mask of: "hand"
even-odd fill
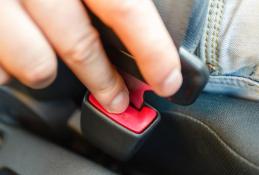
[[[48,86],[55,78],[57,70],[57,62],[55,52],[59,55],[65,63],[108,111],[116,113],[124,111],[129,103],[128,91],[121,77],[109,62],[101,44],[97,31],[91,24],[90,20],[81,1],[77,0],[0,0],[0,84],[8,80],[11,75],[26,85],[33,88],[42,88]],[[174,94],[179,88],[182,82],[182,77],[180,71],[180,63],[177,51],[154,5],[151,0],[85,0],[84,3],[108,26],[115,32],[135,58],[138,65],[144,77],[158,95],[167,96]]]

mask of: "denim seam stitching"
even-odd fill
[[[206,63],[212,72],[218,72],[220,68],[218,59],[219,57],[219,38],[220,28],[223,16],[224,4],[224,0],[211,0],[209,6],[207,21],[205,33],[205,41],[204,45],[205,59]]]
[[[210,76],[210,78],[209,83],[214,84],[218,84],[230,86],[234,87],[233,86],[241,88],[246,88],[250,90],[255,91],[257,93],[259,93],[259,83],[257,86],[257,82],[255,82],[252,80],[247,79],[240,77],[228,77],[220,76],[216,77],[214,76]]]
[[[220,86],[229,87],[233,87],[241,89],[242,88],[247,88],[247,90],[250,90],[254,92],[259,94],[259,90],[255,88],[253,88],[250,86],[249,85],[241,87],[242,86],[238,86],[238,87],[231,83],[222,82],[224,83],[220,82],[218,82],[210,81],[209,84],[222,85]]]

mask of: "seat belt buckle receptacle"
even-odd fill
[[[125,161],[132,157],[144,143],[148,137],[160,120],[159,112],[143,101],[143,104],[140,106],[133,104],[139,100],[131,100],[131,102],[127,109],[124,112],[117,114],[110,113],[103,108],[94,97],[94,96],[89,93],[85,96],[82,108],[81,121],[81,126],[83,134],[87,140],[106,153],[117,159]],[[137,97],[139,96],[134,94],[130,97]],[[140,93],[135,91],[132,93]]]

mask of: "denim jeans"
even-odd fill
[[[207,15],[206,22],[200,47],[200,53],[201,57],[208,66],[211,74],[209,83],[205,90],[213,92],[223,93],[250,99],[259,100],[259,49],[257,49],[259,42],[259,2],[255,0],[210,0]]]
[[[210,71],[210,78],[208,83],[204,90],[211,93],[216,93],[244,98],[259,101],[259,48],[257,49],[259,45],[259,0],[170,0],[155,0],[155,3],[163,19],[168,30],[175,42],[177,46],[184,45],[188,47],[190,52],[198,56],[208,67]]]

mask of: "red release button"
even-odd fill
[[[157,114],[157,112],[153,109],[147,106],[143,106],[142,108],[138,110],[133,107],[129,105],[128,107],[123,113],[117,114],[110,113],[105,110],[98,102],[94,97],[94,96],[90,94],[88,98],[89,102],[101,112],[114,121],[120,125],[135,133],[139,134],[143,132],[156,118]]]

